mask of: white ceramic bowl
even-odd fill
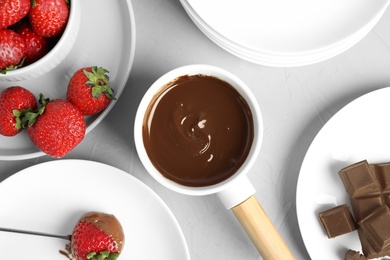
[[[54,47],[43,57],[37,61],[24,67],[9,71],[5,74],[0,74],[0,81],[20,81],[35,78],[44,75],[57,66],[64,60],[71,50],[76,40],[79,31],[81,16],[81,9],[79,0],[70,0],[70,11],[67,25],[61,37]]]
[[[236,180],[239,179],[247,173],[257,158],[261,146],[263,134],[262,116],[257,102],[254,96],[248,87],[239,78],[227,71],[217,67],[206,65],[190,65],[175,69],[162,76],[148,89],[140,103],[136,115],[134,128],[135,145],[141,161],[148,172],[159,182],[166,187],[177,192],[190,195],[203,195],[217,193],[228,188]],[[218,78],[227,82],[233,86],[247,102],[252,112],[254,124],[254,137],[251,149],[245,161],[236,173],[226,180],[210,186],[202,187],[189,187],[181,185],[166,178],[153,166],[148,156],[143,143],[142,128],[144,116],[153,97],[164,85],[183,75],[195,75],[202,74]]]

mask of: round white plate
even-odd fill
[[[272,53],[296,53],[317,51],[330,46],[358,31],[376,17],[388,4],[388,0],[371,1],[363,0],[346,0],[341,2],[336,0],[321,1],[301,0],[292,1],[284,0],[271,1],[261,0],[246,0],[238,2],[231,0],[219,0],[205,1],[187,0],[197,15],[214,30],[227,39],[249,49]]]
[[[248,50],[227,42],[220,38],[206,27],[198,22],[194,17],[193,20],[198,27],[199,29],[215,43],[225,50],[238,57],[251,62],[268,66],[279,67],[291,67],[307,65],[326,60],[335,56],[347,50],[366,36],[375,25],[380,18],[378,15],[378,18],[368,25],[362,28],[359,32],[329,49],[317,53],[313,53],[298,55],[280,55],[256,52]]]
[[[389,0],[377,1],[373,6],[369,1],[363,0],[356,1],[350,0],[341,3],[336,0],[317,2],[307,0],[293,1],[270,1],[246,0],[242,2],[216,0],[210,1],[181,0],[182,5],[196,25],[215,43],[227,51],[239,57],[254,63],[271,66],[281,66],[286,67],[307,65],[333,57],[351,47],[366,35],[375,25],[387,8]]]
[[[344,255],[347,249],[362,250],[356,231],[334,238],[328,239],[318,219],[319,212],[344,203],[350,205],[350,199],[338,175],[340,169],[353,163],[366,159],[370,163],[390,162],[390,88],[385,88],[366,94],[347,105],[328,121],[315,138],[308,150],[303,162],[300,172],[297,189],[297,215],[302,236],[307,249],[312,259],[344,259]]]
[[[185,239],[177,221],[164,202],[149,188],[141,182],[127,173],[111,166],[91,161],[77,160],[56,160],[27,168],[17,173],[0,183],[0,226],[4,227],[58,234],[70,234],[79,217],[84,213],[90,211],[99,211],[114,214],[121,223],[125,234],[125,247],[119,259],[166,260],[179,259],[183,260],[190,259]],[[28,235],[0,232],[0,243],[2,250],[1,259],[24,259],[27,254],[29,259],[36,260],[46,259],[61,260],[67,259],[58,252],[65,249],[66,240]]]
[[[81,0],[81,21],[79,34],[74,46],[68,57],[56,68],[47,75],[34,79],[16,82],[1,82],[0,91],[9,86],[19,85],[31,90],[37,97],[41,92],[47,97],[51,99],[60,98],[65,98],[68,81],[75,71],[85,66],[97,66],[106,68],[109,72],[111,87],[114,89],[116,98],[119,98],[127,82],[134,59],[135,47],[135,24],[133,10],[130,0]],[[45,155],[35,147],[29,139],[25,130],[23,132],[13,137],[8,137],[0,136],[0,160],[19,160],[37,157]],[[115,105],[116,101],[113,101],[104,111],[97,115],[86,118],[87,126],[87,133],[97,126]]]

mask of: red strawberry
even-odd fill
[[[43,106],[39,109],[39,113],[27,113],[28,125],[27,131],[30,138],[36,147],[45,153],[53,157],[60,158],[67,154],[83,140],[86,130],[86,126],[83,115],[76,107],[66,100],[56,99],[51,101],[42,99],[44,98],[41,94],[40,102]]]
[[[50,37],[59,36],[64,30],[66,26],[68,20],[69,14],[69,7],[66,0],[32,0],[32,6],[30,11],[28,15],[32,28],[35,33],[43,37]]]
[[[25,57],[25,47],[24,40],[15,32],[11,30],[7,29],[0,29],[0,73],[6,73],[6,71],[12,70],[17,68],[21,66],[23,62],[23,58]]]
[[[100,112],[106,108],[114,97],[114,92],[109,83],[109,77],[105,74],[109,72],[103,68],[94,66],[79,69],[72,77],[69,82],[66,97],[68,101],[72,102],[75,106],[79,108],[84,115],[92,115]]]
[[[4,89],[0,94],[0,134],[6,136],[13,136],[20,132],[21,132],[23,125],[22,118],[25,112],[34,110],[37,106],[36,100],[33,94],[28,90],[22,87],[18,86],[14,86]]]
[[[89,212],[82,216],[74,228],[71,238],[71,248],[73,256],[78,260],[93,259],[91,260],[99,259],[112,260],[117,259],[124,245],[124,235],[123,230],[119,222],[114,215],[96,212]]]
[[[24,63],[24,65],[27,65],[32,63],[38,60],[48,53],[48,52],[50,48],[48,39],[35,34],[28,22],[23,22],[17,30],[17,33],[24,39],[26,51],[26,55]]]
[[[30,0],[0,0],[0,29],[9,27],[11,25],[15,24],[27,15],[31,7]]]

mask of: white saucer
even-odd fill
[[[190,259],[185,239],[177,220],[162,199],[144,184],[126,172],[105,164],[90,161],[78,160],[56,160],[27,168],[17,173],[0,183],[0,226],[3,227],[55,234],[71,234],[74,226],[81,215],[89,211],[99,211],[115,215],[122,225],[125,237],[125,244],[120,259],[165,260],[179,259],[184,260]],[[58,252],[65,249],[66,240],[5,232],[0,232],[1,259],[26,259],[37,260],[47,259],[54,260],[63,260],[67,259]]]
[[[313,260],[344,259],[345,252],[349,249],[361,251],[361,245],[356,231],[329,239],[320,223],[317,213],[341,204],[350,205],[350,199],[347,192],[338,175],[339,170],[347,166],[365,159],[370,163],[381,163],[390,161],[390,120],[388,120],[390,108],[390,88],[388,87],[366,94],[347,105],[331,118],[319,132],[308,149],[301,167],[297,188],[297,213],[300,230],[307,250]]]
[[[133,64],[135,51],[135,24],[133,10],[130,0],[81,0],[81,21],[79,34],[75,44],[72,50],[66,59],[56,68],[51,71],[47,75],[34,79],[16,82],[2,82],[0,91],[9,86],[19,85],[31,90],[37,97],[41,92],[47,97],[51,99],[60,98],[65,98],[67,85],[70,78],[76,70],[85,66],[96,66],[103,67],[109,70],[109,75],[112,88],[114,89],[116,98],[119,98],[125,86]],[[45,154],[38,150],[29,139],[26,132],[25,131],[13,137],[8,137],[0,136],[0,160],[19,160],[38,157]],[[95,116],[87,117],[87,134],[102,121],[116,103],[114,100],[103,112]]]

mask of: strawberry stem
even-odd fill
[[[89,80],[85,83],[91,87],[92,87],[92,96],[95,98],[99,98],[102,93],[103,93],[111,100],[115,99],[114,95],[114,91],[110,86],[109,82],[109,78],[106,74],[106,73],[110,72],[101,67],[92,66],[91,68],[92,72],[85,70],[83,72],[88,79]]]
[[[39,116],[43,114],[45,110],[45,106],[50,102],[50,99],[48,98],[45,99],[43,94],[41,93],[39,97],[39,104],[41,104],[41,106],[34,111],[32,110],[31,109],[23,113],[22,114],[21,119],[21,123],[23,127],[29,127],[33,125],[36,121]]]
[[[30,108],[26,109],[19,110],[15,109],[12,112],[15,117],[16,122],[15,127],[16,130],[18,130],[22,128],[26,128],[28,124],[27,123],[25,119],[27,114],[31,113],[34,111]]]
[[[0,69],[0,73],[2,74],[6,74],[9,71],[15,70],[23,66],[25,60],[25,56],[19,63],[19,64],[14,65],[10,65],[3,69]]]

